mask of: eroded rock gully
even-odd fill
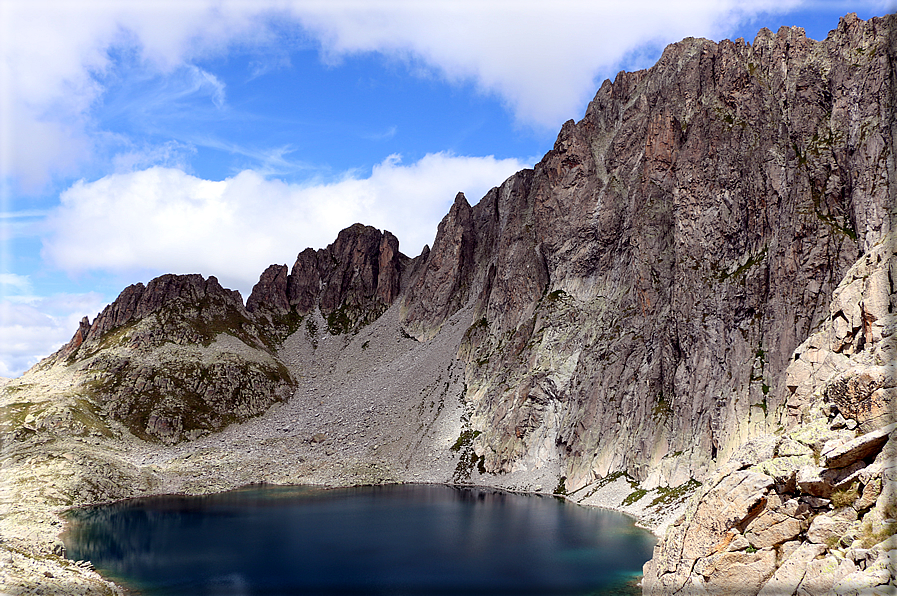
[[[893,15],[864,22],[849,14],[824,41],[808,40],[799,28],[760,32],[753,43],[688,39],[668,47],[655,67],[604,82],[581,121],[565,123],[553,148],[534,168],[515,174],[472,206],[461,193],[438,228],[434,244],[412,260],[401,253],[394,235],[356,223],[325,249],[302,251],[292,266],[269,266],[246,301],[211,278],[169,275],[128,288],[92,322],[85,317],[70,343],[0,391],[3,481],[0,485],[2,590],[19,594],[41,584],[48,593],[111,593],[117,589],[89,569],[60,558],[58,512],[71,506],[158,492],[218,492],[252,482],[342,484],[415,481],[466,482],[558,495],[629,512],[664,536],[644,573],[648,593],[822,594],[893,589],[894,448],[895,253],[894,249],[897,20]]]

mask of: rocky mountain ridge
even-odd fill
[[[76,367],[90,395],[102,407],[139,437],[169,443],[192,438],[266,411],[272,404],[289,398],[296,383],[282,363],[271,355],[272,331],[256,323],[244,306],[239,292],[222,288],[215,277],[168,274],[147,283],[129,286],[90,323],[85,316],[71,341],[46,361],[44,365],[63,364]],[[216,354],[214,359],[197,357],[196,345],[211,347]]]
[[[561,461],[568,489],[576,490],[621,469],[648,486],[680,485],[692,477],[701,479],[752,434],[766,430],[789,394],[783,376],[794,349],[825,319],[833,289],[856,259],[892,228],[894,211],[895,41],[892,16],[865,22],[847,16],[824,42],[811,41],[797,28],[760,32],[753,43],[688,39],[668,47],[655,67],[604,82],[580,123],[566,122],[553,149],[532,169],[514,175],[471,208],[460,195],[440,226],[433,246],[402,300],[404,328],[423,341],[437,332],[442,319],[465,304],[474,305],[473,323],[460,351],[467,367],[472,431],[479,432],[474,447],[491,474]]]
[[[843,443],[891,423],[894,370],[880,363],[873,383],[845,373],[864,358],[886,359],[893,337],[895,174],[897,71],[897,20],[894,15],[864,21],[848,15],[824,41],[808,40],[799,28],[760,32],[753,43],[688,39],[668,47],[655,67],[604,82],[581,121],[565,123],[553,148],[535,167],[515,174],[472,206],[460,192],[438,229],[432,248],[410,260],[392,234],[356,223],[325,248],[300,252],[291,270],[281,264],[268,267],[246,301],[211,278],[169,275],[128,288],[92,322],[85,318],[70,343],[1,392],[4,461],[29,479],[66,464],[46,455],[57,441],[88,462],[61,484],[65,498],[39,493],[56,507],[156,492],[220,490],[248,482],[467,482],[557,495],[672,521],[685,496],[698,492],[646,568],[646,588],[661,593],[732,588],[719,560],[698,549],[730,539],[721,553],[758,573],[747,593],[757,593],[799,550],[801,560],[838,555],[835,546],[816,553],[808,514],[834,519],[822,505],[794,506],[804,495],[776,472],[785,457],[809,457],[794,434],[801,425],[857,425],[835,437]],[[757,482],[744,515],[731,523],[713,518],[712,501],[743,470],[745,448]],[[887,511],[864,489],[891,476],[873,473],[879,453],[891,453],[892,442],[861,458],[872,475],[858,483],[859,515]],[[755,538],[768,529],[753,525],[761,499],[769,515],[797,532],[769,545]],[[4,487],[3,503],[18,503],[38,489],[24,482]],[[751,451],[749,439],[777,435],[773,449]],[[244,444],[242,432],[257,432],[261,441],[236,448],[221,437]],[[846,281],[871,254],[881,257],[856,279]],[[118,488],[103,480],[104,468],[116,470]],[[13,529],[28,508],[2,522]],[[695,543],[693,557],[680,548],[682,539]],[[33,541],[14,539],[24,553]]]
[[[335,334],[349,332],[374,320],[392,304],[399,293],[402,275],[410,259],[398,251],[399,240],[388,231],[381,232],[373,227],[356,224],[340,232],[334,243],[321,250],[306,249],[299,254],[288,276],[286,266],[272,265],[264,272],[247,300],[246,307],[249,312],[265,314],[273,325],[291,315],[305,316],[317,307],[327,320],[329,330]]]

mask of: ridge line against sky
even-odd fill
[[[212,275],[246,295],[266,265],[291,262],[302,248],[326,246],[342,228],[359,221],[395,233],[404,252],[414,257],[433,235],[458,190],[472,203],[519,169],[532,166],[551,146],[563,121],[580,118],[603,78],[654,64],[665,46],[688,36],[752,40],[761,27],[803,26],[810,38],[821,39],[850,11],[865,19],[895,11],[895,1],[707,0],[684,1],[634,0],[628,2],[499,0],[487,1],[191,0],[175,3],[120,1],[0,0],[0,376],[15,376],[70,338],[82,316],[93,317],[127,285],[167,272]]]

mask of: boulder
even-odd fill
[[[881,494],[882,490],[882,479],[879,477],[869,479],[864,486],[860,497],[853,505],[858,512],[868,509],[874,505]]]
[[[807,455],[778,457],[764,461],[748,469],[772,477],[778,485],[789,486],[794,483],[798,473],[802,469],[814,466],[814,461],[812,457]]]
[[[818,596],[822,594],[832,594],[832,588],[836,581],[856,570],[854,563],[848,561],[849,567],[841,564],[845,561],[840,560],[833,555],[829,555],[823,558],[812,560],[808,562],[805,573],[796,592],[797,596]]]
[[[860,477],[865,465],[862,461],[858,461],[845,468],[831,469],[822,468],[817,466],[805,466],[798,471],[796,479],[798,487],[806,494],[818,497],[829,498],[834,491],[846,488]]]
[[[889,435],[897,426],[897,422],[885,427],[865,434],[845,443],[828,448],[822,452],[823,463],[827,468],[844,468],[864,459],[877,455],[888,440]]]
[[[747,525],[748,521],[762,512],[765,507],[767,491],[774,485],[774,480],[766,475],[748,471],[739,471],[723,478],[721,482],[707,492],[694,514],[683,541],[682,558],[694,560],[712,553],[720,544],[729,529]]]
[[[866,570],[858,570],[835,582],[832,588],[832,593],[844,596],[854,596],[860,594],[868,594],[871,588],[888,583],[890,579],[890,571],[886,568],[877,568]]]
[[[775,546],[791,540],[799,535],[802,529],[801,521],[775,510],[767,509],[749,524],[745,531],[745,536],[753,547],[762,549]]]
[[[871,393],[862,412],[857,414],[857,418],[862,420],[858,427],[861,432],[867,432],[894,422],[895,418],[895,411],[894,404],[897,404],[897,387],[883,387],[877,389]],[[891,373],[892,377],[897,377],[892,367]]]
[[[789,437],[785,437],[779,442],[776,453],[777,457],[812,457],[813,453],[812,449],[805,445]]]
[[[770,580],[765,583],[757,596],[778,596],[794,594],[808,570],[808,564],[825,551],[825,546],[809,543],[803,543],[792,553],[785,560],[778,568]]]
[[[776,554],[773,549],[759,551],[755,553],[739,552],[725,552],[700,560],[695,566],[694,571],[704,577],[704,588],[711,593],[724,593],[734,595],[755,595],[775,571]]]
[[[808,542],[824,545],[831,547],[835,546],[851,527],[858,525],[855,520],[846,519],[837,515],[823,514],[814,518],[806,534]]]
[[[729,552],[733,552],[745,550],[751,546],[751,544],[746,537],[736,531],[733,530],[734,534],[731,541],[726,549]]]

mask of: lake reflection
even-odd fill
[[[152,497],[70,512],[70,529],[64,538],[69,558],[91,560],[100,571],[148,596],[216,594],[312,595],[547,594],[569,595],[636,594],[630,582],[650,555],[655,540],[620,514],[577,506],[548,497],[533,497],[483,489],[425,485],[399,485],[328,490],[309,487],[275,487],[251,488],[205,497]]]

